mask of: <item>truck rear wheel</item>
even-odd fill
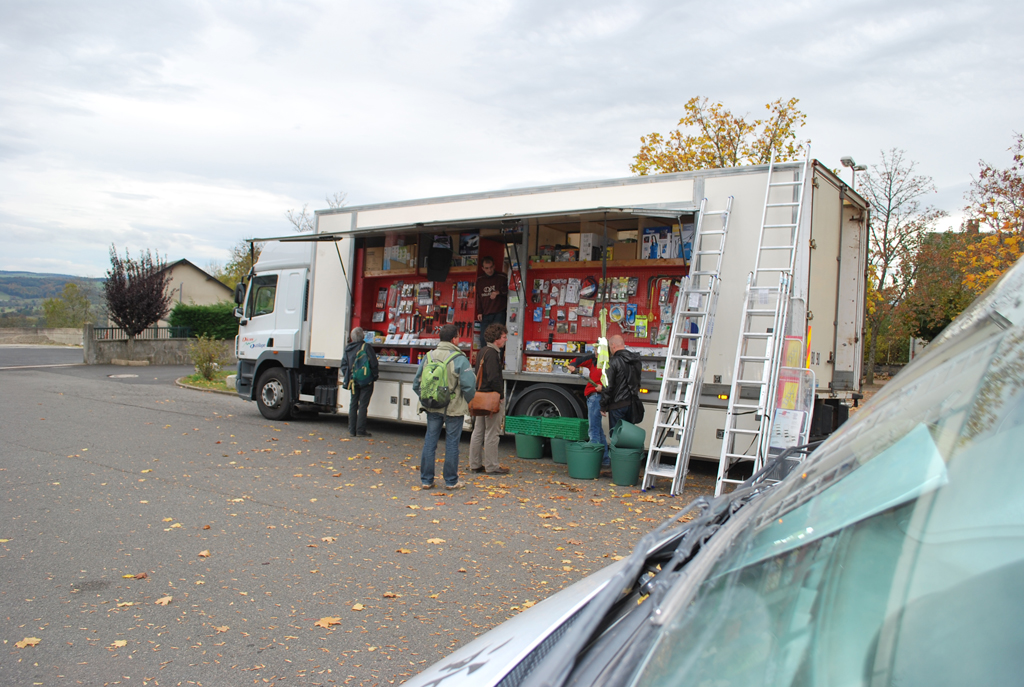
[[[270,368],[260,376],[255,395],[260,412],[265,418],[276,421],[289,419],[292,412],[292,403],[290,397],[289,380],[286,371],[279,367]]]
[[[577,411],[571,402],[560,394],[550,389],[534,389],[528,391],[515,400],[514,411],[510,415],[518,416],[563,417],[578,417]]]

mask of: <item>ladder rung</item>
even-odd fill
[[[760,430],[750,430],[744,429],[733,428],[725,430],[735,434],[752,435],[756,435],[760,434]]]
[[[795,247],[795,245],[777,245],[773,246],[763,246],[759,249],[763,251],[772,250],[793,250]]]
[[[670,477],[674,477],[675,473],[674,468],[669,469],[667,468],[660,469],[658,468],[648,468],[646,472],[646,476]]]
[[[731,464],[744,460],[753,462],[757,460],[757,456],[746,454],[739,454],[727,453],[726,456],[728,458],[733,458],[738,459]]]
[[[759,407],[758,405],[744,404],[738,403],[734,403],[732,407],[735,409],[737,408],[744,409],[758,409]]]
[[[791,202],[787,203],[776,203],[766,204],[765,208],[780,207],[795,207],[800,205],[800,202]]]
[[[768,185],[774,187],[781,186],[790,186],[802,184],[804,180],[798,180],[796,181],[774,182]]]
[[[791,270],[789,267],[771,267],[769,268],[759,268],[754,271],[761,272],[777,272],[781,273],[790,274]],[[760,289],[769,288],[773,288],[777,291],[777,287],[753,287]]]
[[[675,455],[678,455],[681,449],[681,446],[656,446],[653,450],[657,452],[667,453]]]
[[[780,228],[794,228],[798,225],[795,223],[783,223],[779,224],[769,224],[763,225],[763,228],[769,228],[773,229]]]

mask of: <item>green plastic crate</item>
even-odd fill
[[[560,417],[558,418],[541,418],[541,435],[550,438],[558,438],[570,441],[587,441],[589,437],[589,419]]]
[[[544,436],[541,432],[541,418],[532,416],[505,416],[504,431],[508,434],[523,434],[535,436]]]

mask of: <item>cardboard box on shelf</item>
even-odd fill
[[[415,269],[416,263],[417,245],[409,245],[405,246],[390,246],[384,249],[384,270],[390,271]]]
[[[366,248],[364,252],[364,271],[382,271],[384,262],[384,247],[373,247],[371,248]]]
[[[548,373],[552,372],[552,359],[548,357],[532,356],[527,356],[525,360],[526,364],[526,372],[533,372]]]

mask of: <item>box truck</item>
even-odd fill
[[[602,332],[602,310],[609,333],[622,333],[627,347],[641,354],[644,368],[642,390],[648,435],[658,401],[679,288],[701,249],[692,242],[703,212],[729,224],[718,271],[720,289],[713,321],[708,321],[707,357],[692,448],[694,458],[719,459],[749,277],[762,251],[771,179],[788,177],[796,226],[786,329],[787,344],[799,341],[796,357],[814,374],[814,434],[827,434],[840,424],[859,393],[868,243],[866,202],[819,161],[803,161],[554,185],[330,209],[316,212],[316,233],[262,239],[263,251],[238,295],[240,324],[236,342],[238,395],[256,402],[262,415],[274,420],[314,413],[347,414],[350,393],[340,387],[339,367],[351,328],[361,326],[380,359],[380,373],[368,412],[372,418],[424,424],[412,386],[419,359],[437,344],[438,328],[447,322],[458,325],[462,349],[473,360],[479,345],[474,286],[483,260],[490,257],[509,279],[505,372],[507,415],[587,417],[583,377],[566,370],[571,359],[592,349]]]

